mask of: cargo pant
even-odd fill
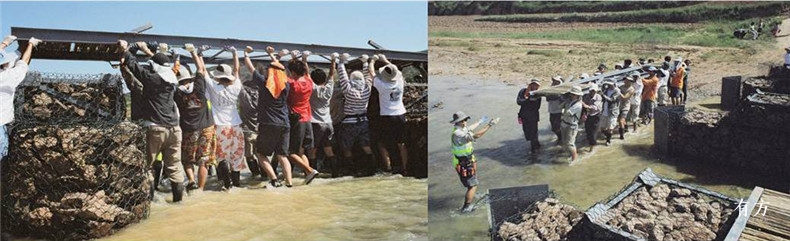
[[[177,126],[173,127],[157,126],[147,126],[146,141],[147,139],[147,166],[151,166],[156,159],[158,154],[161,152],[164,169],[165,169],[171,183],[183,183],[185,173],[181,161],[182,130]]]

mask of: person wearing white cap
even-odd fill
[[[616,85],[614,79],[609,78],[604,80],[602,89],[601,94],[603,101],[602,117],[600,127],[606,137],[606,146],[611,145],[611,138],[614,129],[617,125],[617,119],[619,115],[619,109],[621,94],[619,89]]]
[[[586,113],[585,126],[586,138],[588,142],[590,152],[593,151],[594,146],[597,144],[597,134],[599,130],[598,127],[602,105],[602,97],[598,93],[598,85],[592,84],[587,94],[582,97],[582,105]]]
[[[152,56],[147,65],[138,64],[134,53],[139,49],[146,53],[150,52],[146,45],[137,43],[130,47],[126,41],[119,39],[118,44],[123,53],[121,60],[121,65],[126,67],[132,75],[143,84],[142,94],[144,98],[142,118],[146,127],[146,140],[147,148],[146,153],[147,165],[151,167],[161,152],[165,168],[170,180],[173,202],[178,202],[182,200],[184,188],[183,184],[184,178],[184,172],[181,160],[182,131],[179,125],[178,110],[174,100],[174,95],[178,84],[178,80],[173,70],[173,64],[171,59],[163,53],[157,53]],[[152,184],[149,197],[153,199],[154,186]]]
[[[18,59],[18,55],[14,52],[5,52],[7,47],[16,40],[16,36],[10,35],[5,37],[2,43],[0,43],[0,162],[7,155],[9,142],[7,125],[13,122],[14,112],[13,100],[16,88],[25,78],[28,71],[30,61],[32,54],[33,48],[43,41],[35,38],[30,38],[21,59]]]
[[[216,132],[212,113],[209,110],[206,95],[206,89],[205,74],[202,67],[192,76],[187,65],[180,65],[179,61],[181,57],[177,57],[176,62],[178,69],[177,76],[179,83],[174,99],[179,110],[180,118],[180,126],[183,132],[182,139],[182,164],[187,175],[188,183],[186,189],[188,192],[195,189],[203,190],[206,183],[208,171],[207,166],[211,166],[216,165],[215,151],[215,136]],[[195,49],[193,45],[187,44],[187,49],[192,55],[194,61],[203,61]],[[194,165],[198,165],[198,174],[197,181],[194,176]],[[203,66],[201,62],[198,66]]]
[[[477,166],[476,159],[474,155],[474,151],[473,142],[482,137],[490,128],[498,123],[499,118],[492,119],[482,129],[475,131],[479,125],[483,124],[486,118],[482,118],[479,122],[470,125],[467,123],[470,117],[461,111],[454,113],[450,122],[453,126],[451,140],[451,153],[453,166],[459,176],[461,182],[467,189],[464,204],[462,208],[462,212],[470,212],[474,210],[472,203],[479,182],[477,178]]]
[[[520,108],[518,115],[518,120],[521,125],[526,141],[530,143],[531,147],[531,153],[536,153],[541,146],[538,140],[538,123],[540,118],[539,115],[539,109],[541,105],[541,96],[530,95],[531,92],[539,89],[540,85],[540,81],[537,79],[532,79],[526,88],[522,88],[518,93],[516,101]]]
[[[553,95],[549,96],[545,96],[548,103],[548,109],[550,117],[549,119],[552,132],[554,132],[557,138],[557,142],[558,146],[561,142],[561,137],[562,137],[560,129],[562,110],[562,104],[563,100],[561,95]],[[552,86],[556,86],[563,83],[562,76],[556,76],[552,78]]]
[[[621,140],[624,140],[624,134],[626,130],[627,126],[626,120],[630,112],[631,108],[631,98],[635,96],[636,91],[633,85],[635,81],[634,76],[626,76],[623,80],[623,85],[619,87],[621,93],[620,104],[620,112],[618,116],[617,123],[619,135]]]
[[[571,152],[571,158],[568,164],[574,164],[578,159],[578,155],[575,144],[576,137],[579,127],[579,122],[581,119],[583,107],[581,99],[583,93],[580,86],[574,86],[566,93],[570,98],[564,103],[561,128],[563,144],[562,146]]]
[[[232,46],[224,46],[223,51],[232,53],[233,61],[233,66],[222,64],[218,65],[215,70],[207,73],[210,78],[204,78],[207,86],[207,94],[208,98],[211,103],[211,108],[216,130],[216,157],[218,162],[217,171],[217,176],[222,183],[221,189],[226,191],[232,188],[232,186],[240,187],[240,171],[248,167],[244,158],[244,137],[242,127],[241,129],[242,120],[238,110],[239,95],[242,90],[243,86],[239,77],[239,71],[240,65],[237,53],[236,48]],[[201,65],[198,68],[200,72],[206,73],[205,66],[205,62],[199,57]]]
[[[678,105],[682,103],[681,91],[684,85],[685,71],[685,67],[686,69],[685,63],[681,62],[682,58],[675,59],[674,68],[671,75],[671,80],[669,84],[669,94],[672,105]]]
[[[378,91],[379,110],[380,118],[377,119],[382,130],[380,138],[378,138],[378,146],[386,172],[391,172],[391,163],[388,148],[396,147],[399,152],[401,159],[401,171],[403,175],[407,175],[408,154],[405,141],[406,141],[406,109],[403,102],[404,87],[405,83],[401,72],[396,65],[392,64],[384,55],[375,55],[370,59],[369,70],[366,74],[373,77],[373,87]],[[375,63],[379,58],[385,65],[377,70],[375,68]],[[367,56],[364,54],[362,60],[365,61]]]
[[[644,88],[643,79],[640,74],[636,72],[632,72],[631,76],[635,81],[633,85],[635,91],[633,96],[630,99],[630,109],[626,118],[627,123],[633,123],[633,131],[636,131],[638,124],[638,119],[640,114],[642,94]],[[629,130],[626,127],[626,132]]]

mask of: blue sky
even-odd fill
[[[0,33],[4,36],[10,34],[11,26],[22,27],[125,32],[150,22],[155,27],[144,33],[157,34],[245,39],[369,48],[367,40],[372,39],[389,49],[408,51],[422,51],[427,49],[427,2],[0,2]],[[32,70],[69,73],[103,73],[115,71],[106,62],[34,60],[31,65]],[[277,19],[269,19],[268,14],[274,15]],[[15,43],[8,49],[16,49]]]

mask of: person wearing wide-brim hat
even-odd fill
[[[554,132],[557,138],[556,144],[557,142],[558,146],[561,142],[561,133],[560,129],[562,110],[562,104],[563,100],[561,95],[550,95],[545,97],[548,103],[548,108],[550,119],[549,119],[552,132]],[[562,77],[558,75],[552,78],[552,86],[556,86],[563,83]]]
[[[174,96],[174,100],[179,110],[180,116],[180,127],[183,132],[182,137],[182,161],[188,181],[186,189],[188,192],[195,189],[203,190],[207,181],[208,167],[216,165],[215,160],[215,148],[216,144],[215,139],[216,131],[212,114],[208,107],[208,100],[206,96],[206,84],[204,72],[198,70],[193,77],[189,69],[186,65],[180,65],[176,75],[179,84]],[[187,49],[193,56],[193,59],[199,59],[198,55],[192,45],[187,45],[192,47]],[[196,179],[193,170],[196,164],[198,167],[198,174]],[[176,62],[178,66],[179,61],[177,56]]]
[[[561,132],[562,134],[562,146],[571,152],[571,158],[569,161],[569,165],[574,163],[579,159],[575,145],[575,141],[579,126],[579,121],[581,120],[583,107],[581,99],[583,93],[580,86],[574,86],[565,94],[570,97],[564,104],[562,116]]]
[[[472,143],[484,135],[490,128],[498,123],[499,117],[488,121],[482,129],[475,131],[479,125],[485,123],[487,118],[483,117],[480,121],[470,125],[467,121],[472,118],[460,110],[453,114],[450,122],[453,126],[451,141],[452,149],[451,151],[453,166],[459,176],[461,182],[467,189],[464,204],[462,208],[462,212],[470,212],[474,210],[472,203],[479,182],[476,176],[477,169],[476,160],[474,153],[474,148]]]
[[[378,91],[379,109],[380,118],[375,118],[370,124],[382,127],[376,129],[380,130],[380,134],[377,145],[379,149],[386,172],[391,172],[391,162],[389,149],[396,149],[400,152],[401,162],[400,172],[404,175],[407,175],[408,154],[406,146],[406,139],[405,132],[406,119],[405,117],[406,109],[403,102],[404,84],[405,85],[402,73],[395,64],[393,64],[383,55],[374,55],[370,59],[369,75],[373,76],[373,87]],[[375,70],[375,64],[377,60],[381,60],[385,65]],[[363,55],[362,61],[368,60],[367,56]]]
[[[20,59],[16,52],[6,52],[6,48],[16,40],[16,36],[8,35],[0,44],[0,161],[7,155],[9,142],[7,129],[7,125],[13,121],[14,115],[14,103],[13,99],[17,86],[24,80],[29,68],[29,65],[32,54],[33,48],[43,41],[30,37],[26,48]]]
[[[518,120],[520,125],[521,123],[524,136],[526,141],[530,143],[531,152],[536,153],[541,146],[538,140],[538,134],[539,110],[541,103],[541,96],[531,95],[531,92],[538,90],[541,85],[539,79],[532,79],[526,88],[522,88],[518,93],[516,100],[517,104],[521,107],[518,113]]]
[[[174,202],[179,202],[183,199],[184,185],[184,171],[181,160],[182,136],[177,109],[174,97],[178,84],[178,79],[172,68],[174,63],[168,56],[161,52],[154,54],[144,42],[137,42],[130,47],[126,41],[120,39],[117,44],[124,52],[121,58],[121,65],[127,68],[132,74],[144,86],[142,93],[144,100],[145,110],[140,117],[147,125],[146,133],[147,145],[146,151],[147,165],[152,165],[162,153],[162,161],[169,177]],[[139,49],[151,57],[147,66],[140,65],[137,61],[134,53]],[[150,191],[152,199],[155,188],[153,184]]]
[[[600,116],[602,105],[602,97],[597,93],[599,92],[598,85],[592,84],[588,90],[588,92],[582,98],[582,105],[586,113],[586,119],[584,119],[585,129],[586,138],[589,146],[589,151],[592,151],[597,142],[598,125],[600,120]]]
[[[603,99],[603,104],[600,128],[602,129],[604,134],[606,137],[606,145],[610,145],[612,133],[617,124],[617,119],[619,114],[620,108],[619,109],[620,104],[621,94],[615,83],[615,80],[611,78],[604,79],[603,86],[602,90],[600,94]]]

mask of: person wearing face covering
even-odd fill
[[[358,71],[354,71],[349,75],[346,70],[345,63],[346,65],[349,55],[343,53],[340,57],[340,64],[337,65],[338,82],[344,97],[343,113],[345,117],[342,120],[339,132],[340,146],[343,151],[345,162],[351,166],[367,167],[363,169],[369,169],[375,162],[370,144],[369,120],[367,114],[368,102],[371,94],[372,82],[371,78],[366,79],[363,73],[369,71],[369,63],[363,61],[363,72]],[[361,146],[365,154],[365,158],[360,158],[356,160],[352,160],[352,148],[356,146]],[[361,170],[359,168],[351,168]]]
[[[18,55],[13,52],[6,52],[5,50],[12,42],[16,40],[16,36],[8,35],[0,45],[0,162],[7,155],[9,142],[7,125],[13,122],[14,112],[13,100],[16,88],[24,79],[28,70],[33,48],[43,41],[35,38],[30,38],[21,59],[17,59]]]
[[[183,132],[182,149],[182,161],[188,180],[187,191],[198,189],[202,191],[205,187],[208,171],[207,166],[216,165],[215,160],[215,129],[213,116],[209,110],[206,95],[205,73],[201,67],[192,77],[190,70],[184,65],[178,69],[177,75],[179,83],[174,99],[179,109],[180,117],[180,126]],[[194,46],[190,44],[186,44],[188,51],[192,54],[194,61],[202,61],[201,54],[196,51]],[[195,180],[193,168],[194,164],[198,166],[198,175],[197,180]],[[202,67],[202,62],[195,65]]]
[[[144,52],[151,53],[145,43],[137,42],[130,51],[128,43],[119,39],[118,44],[123,53],[121,65],[126,67],[133,76],[141,82],[143,86],[142,93],[145,100],[143,104],[148,111],[144,112],[141,117],[146,128],[146,148],[147,166],[151,166],[161,151],[163,157],[163,161],[172,186],[173,203],[182,201],[184,188],[183,184],[184,178],[184,172],[181,160],[181,153],[182,131],[180,127],[178,112],[174,99],[174,95],[178,84],[178,79],[172,68],[173,64],[168,56],[161,52],[153,55],[146,65],[140,65],[132,51],[136,52],[138,48]],[[154,185],[152,185],[150,198],[153,198]]]

